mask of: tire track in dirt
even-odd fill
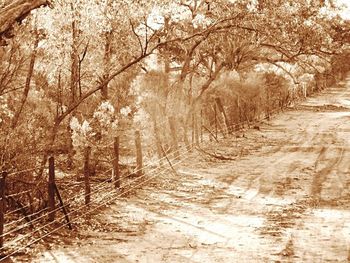
[[[325,167],[320,170],[315,172],[315,176],[313,178],[311,193],[312,198],[319,199],[321,198],[322,184],[327,180],[327,176],[335,169],[338,169],[339,164],[340,164],[344,157],[344,150],[343,148],[337,149],[335,154],[332,150],[331,155],[327,154],[327,151],[331,151],[325,147],[323,147],[318,158],[317,159],[315,163],[315,167],[316,167],[323,163],[326,163],[326,167]]]
[[[315,161],[314,168],[311,172],[312,178],[310,197],[298,200],[298,202],[288,205],[280,210],[274,210],[267,214],[268,222],[263,230],[263,234],[270,234],[274,235],[278,234],[288,236],[284,249],[279,254],[283,260],[290,260],[300,262],[313,261],[317,258],[328,261],[329,260],[343,262],[350,259],[349,241],[342,235],[327,235],[324,240],[327,241],[327,246],[338,248],[337,253],[335,253],[326,247],[322,246],[329,253],[310,253],[305,251],[305,237],[308,233],[311,240],[315,240],[318,236],[315,229],[310,231],[310,226],[301,222],[311,220],[313,224],[318,225],[321,229],[326,228],[333,229],[329,231],[335,233],[344,231],[350,234],[350,228],[347,226],[344,227],[346,220],[343,219],[326,226],[323,221],[317,222],[313,215],[313,211],[322,205],[329,203],[323,201],[322,193],[327,189],[324,185],[327,180],[332,177],[340,177],[344,170],[344,164],[348,159],[345,158],[345,145],[348,143],[340,139],[334,128],[328,127],[328,132],[322,132],[319,143],[321,148]],[[320,251],[320,242],[316,240],[310,247],[309,245],[310,250],[315,250],[316,246]],[[332,191],[337,193],[338,188],[333,187]],[[297,239],[294,232],[301,234]],[[344,183],[341,183],[341,190],[344,190]],[[340,146],[333,147],[334,143]],[[339,247],[343,249],[340,254]],[[304,243],[299,241],[304,239]],[[310,255],[305,257],[305,253]],[[294,227],[298,225],[297,230]]]

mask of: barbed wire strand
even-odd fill
[[[47,208],[43,208],[45,209],[42,209],[38,211],[28,215],[25,217],[23,217],[14,221],[4,224],[4,226],[8,227],[22,221],[22,220],[26,220],[27,218],[31,219],[30,218],[47,210],[49,209]],[[28,223],[30,223],[29,221]]]
[[[9,211],[11,212],[5,213],[5,216],[8,216],[17,212],[23,209],[24,208],[28,207],[31,205],[29,204],[28,204],[24,206],[16,209],[14,210]]]
[[[27,172],[34,171],[42,166],[34,166],[36,167],[28,168],[26,169],[13,172],[7,174],[7,176],[12,176],[23,173]]]
[[[12,198],[20,195],[32,192],[32,190],[25,190],[27,191],[23,191],[19,193],[9,194],[11,195],[6,195],[6,199],[7,198],[13,197]]]

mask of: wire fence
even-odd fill
[[[48,215],[44,214],[27,223],[22,225],[17,228],[7,232],[2,235],[0,235],[0,237],[4,237],[23,229],[34,224],[34,223],[38,222],[43,218],[47,216]],[[92,191],[91,190],[91,194],[96,194],[101,192],[106,189],[110,190],[111,186],[109,182],[110,180],[111,179],[107,179],[101,183]],[[80,197],[85,197],[86,193],[81,193],[76,195],[75,195],[65,200],[66,206],[72,205],[71,201]],[[153,163],[152,163],[145,166],[141,169],[140,170],[145,170],[145,169],[154,165]],[[157,171],[160,168],[156,167],[158,168],[153,168],[152,170],[148,171],[148,173]],[[61,210],[61,207],[57,207],[57,208],[51,211],[52,212],[57,212]],[[144,175],[135,179],[135,180],[139,180],[143,178],[146,174],[146,172]],[[47,210],[47,208],[44,209],[39,211],[33,214],[37,214],[44,211],[45,210]],[[25,220],[28,216],[26,217],[21,217],[19,221]],[[104,173],[109,173],[112,169],[111,169]],[[118,181],[120,181],[124,178],[119,178]],[[164,160],[168,157],[164,157],[162,159]],[[126,177],[131,175],[130,172]]]
[[[96,196],[88,203],[82,204],[81,201],[87,197],[86,191],[79,192],[73,195],[65,197],[63,205],[55,205],[54,209],[44,207],[36,211],[30,213],[26,213],[27,209],[32,207],[33,203],[25,204],[20,207],[5,213],[5,217],[12,217],[19,212],[24,215],[9,222],[3,224],[5,231],[0,234],[0,239],[2,240],[28,228],[26,233],[12,240],[7,241],[2,247],[2,251],[10,251],[2,260],[12,257],[22,250],[36,243],[55,232],[100,208],[106,204],[144,185],[150,181],[169,172],[176,172],[175,167],[180,164],[189,157],[189,155],[198,143],[194,137],[199,135],[197,130],[195,135],[194,131],[190,131],[192,134],[192,143],[186,143],[183,139],[177,149],[170,146],[171,150],[163,151],[162,156],[151,161],[139,168],[134,169],[118,178],[112,180],[109,175],[114,171],[115,167],[110,168],[98,175],[104,179],[100,182],[94,183],[91,190],[88,194]],[[215,122],[222,127],[229,129],[235,126],[249,123],[249,120],[228,125],[223,118],[216,117]],[[12,172],[7,175],[14,176],[27,172],[31,172],[44,167],[42,165]],[[63,215],[56,217],[50,222],[44,222],[48,215],[62,210],[67,208],[67,212],[63,211]],[[206,133],[203,128],[203,124],[201,120],[200,127],[201,141],[204,143],[203,134],[207,135],[208,140],[214,135],[210,131]],[[33,190],[27,190],[22,192],[5,195],[8,198],[15,198],[23,195],[30,194]],[[142,147],[156,148],[159,147],[156,137],[154,142]],[[160,126],[168,124],[169,120],[166,118],[156,125]],[[110,148],[114,146],[114,141],[102,146],[106,148]],[[107,161],[112,164],[115,160],[119,160],[119,155]],[[128,179],[140,171],[144,173],[132,179]],[[120,189],[116,189],[112,185],[116,183],[121,183]],[[18,244],[23,242],[26,244],[18,246]],[[226,109],[232,107],[235,105],[230,105]],[[55,228],[46,230],[53,226]],[[67,220],[68,217],[74,217]],[[91,204],[95,204],[94,208]],[[60,223],[58,227],[56,223]],[[183,135],[188,137],[188,134]],[[182,152],[179,152],[180,147]]]
[[[95,201],[98,205],[94,208],[84,212],[77,218],[80,218],[89,214],[100,208],[109,202],[118,198],[142,186],[148,182],[162,175],[169,171],[169,168],[155,168],[151,170],[146,172],[142,176],[128,182],[123,187],[131,186],[125,190],[120,192],[116,191],[108,192],[103,195]],[[71,222],[66,222],[55,228],[49,232],[30,242],[24,246],[20,247],[1,259],[3,260],[12,256],[16,254],[22,250],[36,243],[55,232],[64,227],[68,225]],[[12,242],[7,243],[4,249],[9,248],[21,241],[32,236],[39,231],[48,227],[64,219],[65,217],[64,215],[52,221],[24,235],[20,238],[11,243]],[[68,215],[72,215],[80,211],[89,206],[88,204],[84,204],[73,210],[68,213]],[[178,161],[178,157],[168,158],[169,162],[177,161],[171,165],[175,166],[183,162],[184,158],[179,160]],[[180,157],[184,157],[192,150],[187,150],[181,154]],[[146,179],[134,185],[134,183],[139,181],[144,178]],[[14,233],[20,229],[17,229],[13,231]],[[152,173],[158,171],[156,170],[161,170],[156,173]]]

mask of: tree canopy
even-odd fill
[[[86,134],[87,125],[91,128],[92,137],[107,141],[112,128],[117,125],[119,134],[128,125],[138,125],[149,116],[155,121],[160,121],[162,115],[178,115],[188,122],[196,108],[208,102],[210,95],[224,83],[240,79],[242,85],[253,76],[263,82],[285,83],[288,96],[293,96],[311,83],[319,87],[327,74],[342,74],[348,69],[344,64],[349,53],[349,22],[336,14],[339,9],[332,1],[226,0],[132,1],[126,0],[80,1],[64,0],[49,1],[31,0],[1,1],[0,22],[0,36],[2,40],[0,70],[1,129],[2,139],[0,147],[2,153],[1,166],[16,169],[20,162],[15,160],[23,158],[34,165],[40,158],[45,164],[49,152],[64,148],[73,157],[74,147],[71,142],[74,133],[69,124],[73,118],[76,128],[85,122],[85,133],[80,128],[80,135]],[[23,144],[39,159],[32,160],[24,156]],[[223,84],[234,93],[242,100],[241,91]],[[102,125],[104,116],[101,111],[113,125]],[[17,136],[22,139],[14,142],[11,136]]]

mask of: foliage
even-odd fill
[[[111,143],[116,135],[126,136],[128,146],[132,143],[133,130],[142,128],[144,137],[150,143],[154,140],[154,124],[166,123],[168,116],[177,116],[187,124],[200,105],[213,103],[214,97],[221,97],[230,109],[232,121],[252,120],[273,110],[287,105],[300,90],[313,91],[331,83],[331,76],[337,79],[344,78],[348,70],[347,61],[349,54],[349,21],[345,21],[331,13],[336,10],[336,6],[303,0],[291,1],[269,0],[265,1],[229,0],[202,1],[198,0],[174,1],[118,1],[114,0],[92,1],[56,0],[53,8],[39,8],[11,30],[15,36],[6,41],[8,45],[0,47],[0,87],[1,167],[8,170],[18,170],[45,163],[49,153],[64,154],[68,159],[75,155],[75,168],[81,166],[84,147],[91,146],[97,159],[102,152],[112,157]],[[15,113],[19,113],[18,121],[14,121]]]

